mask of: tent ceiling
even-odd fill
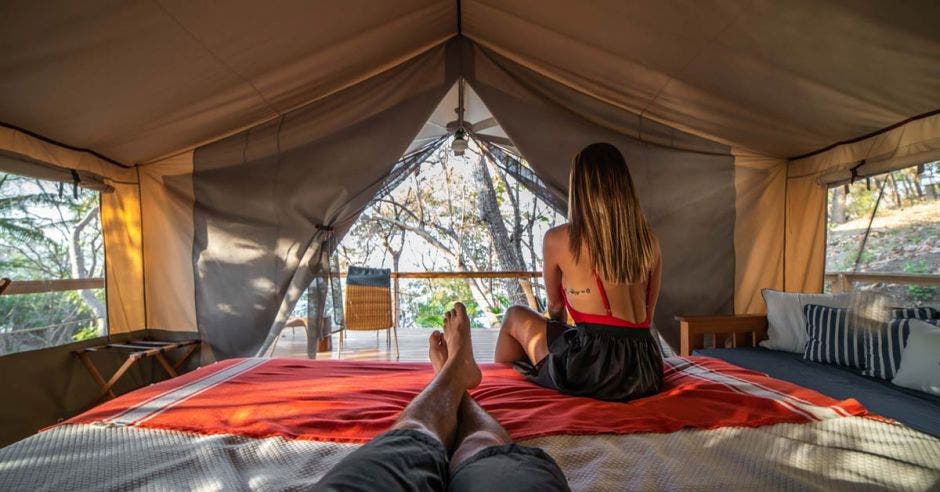
[[[557,81],[647,117],[693,133],[774,156],[794,156],[874,131],[940,107],[940,32],[936,28],[939,10],[934,2],[724,0],[627,2],[612,0],[580,4],[555,0],[532,3],[519,0],[462,0],[462,25],[465,36]],[[91,149],[126,163],[141,163],[223,137],[321,97],[392,66],[457,34],[455,0],[226,2],[217,3],[170,0],[60,2],[7,1],[0,6],[0,120],[70,145]],[[451,118],[446,103],[431,117],[434,122]]]
[[[397,64],[454,36],[455,3],[430,0],[398,0],[389,3],[364,0],[190,2],[186,0],[171,0],[116,2],[103,0],[34,2],[27,0],[0,3],[0,120],[64,143],[94,150],[125,163],[144,162],[216,139],[273,118],[283,112],[326,95]]]
[[[465,126],[473,133],[483,138],[494,137],[498,140],[508,142],[507,149],[518,156],[519,151],[512,146],[507,135],[500,126],[482,100],[469,85],[465,83],[464,90],[464,111]],[[457,117],[456,109],[459,105],[458,88],[456,83],[447,93],[430,117],[406,153],[412,152],[448,133],[447,128],[449,123],[453,123]]]

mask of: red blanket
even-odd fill
[[[209,434],[222,433],[258,437],[282,436],[286,438],[354,442],[365,442],[389,428],[404,407],[433,376],[429,363],[374,363],[280,359],[238,359],[221,362],[168,381],[143,388],[103,404],[66,422],[66,424],[99,422]],[[671,432],[684,428],[708,429],[727,426],[759,426],[787,422],[800,423],[867,413],[856,400],[837,401],[813,391],[720,361],[706,357],[670,358],[665,363],[665,386],[661,394],[627,403],[604,402],[586,398],[566,396],[528,382],[508,365],[483,364],[484,381],[471,395],[518,440],[557,434]]]

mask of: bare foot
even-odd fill
[[[470,321],[466,311],[466,307],[458,301],[452,310],[445,313],[444,330],[443,336],[447,349],[447,361],[445,365],[451,366],[456,373],[457,381],[468,389],[478,386],[482,378],[482,374],[473,356],[470,329]]]
[[[429,355],[435,374],[439,373],[446,362],[448,358],[448,352],[447,345],[441,332],[436,330],[429,336]]]

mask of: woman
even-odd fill
[[[529,379],[542,386],[556,389],[564,393],[614,401],[624,401],[656,393],[662,385],[662,358],[659,346],[649,330],[661,283],[661,255],[659,245],[642,212],[630,174],[623,156],[612,144],[596,143],[585,148],[575,157],[569,183],[569,223],[547,231],[544,240],[544,280],[548,296],[550,319],[526,307],[513,306],[506,313],[496,347],[495,362],[512,362]],[[566,308],[576,326],[565,324]]]

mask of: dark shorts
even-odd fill
[[[461,463],[453,474],[449,474],[448,452],[442,443],[427,434],[415,430],[395,429],[382,434],[349,455],[340,462],[317,483],[315,490],[358,491],[441,491],[445,490],[464,491],[474,490],[493,491],[562,491],[569,490],[565,477],[553,459],[541,449],[509,444],[486,448]]]
[[[541,386],[558,390],[562,393],[611,401],[626,401],[658,393],[662,386],[662,357],[659,345],[648,329],[625,328],[585,323],[572,326],[553,320],[547,320],[546,337],[550,353],[535,366],[525,356],[513,365],[528,379]]]

